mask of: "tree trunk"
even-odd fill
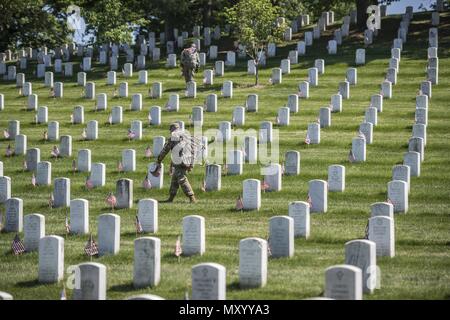
[[[256,87],[259,83],[259,63],[257,62],[255,62],[255,85]]]
[[[174,40],[173,31],[173,27],[170,21],[170,19],[168,16],[165,20],[165,22],[164,29],[166,42]]]
[[[211,26],[212,7],[212,0],[205,0],[205,4],[203,10],[203,26]]]

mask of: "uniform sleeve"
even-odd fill
[[[158,156],[157,160],[159,163],[162,162],[166,155],[171,151],[175,144],[174,141],[173,141],[169,138],[168,140],[163,147],[163,148]]]

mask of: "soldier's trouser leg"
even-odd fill
[[[178,179],[175,173],[175,171],[173,175],[172,175],[170,187],[169,192],[171,198],[175,197],[178,191],[179,186]]]
[[[183,67],[183,74],[185,78],[185,81],[186,83],[191,81],[192,79],[192,72],[190,68],[188,67]]]
[[[183,167],[176,166],[175,168],[173,177],[176,177],[177,181],[177,183],[181,188],[184,193],[187,197],[190,197],[194,195],[194,193],[186,175],[186,169]]]

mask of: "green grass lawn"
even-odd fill
[[[324,271],[328,266],[344,263],[344,243],[363,237],[372,202],[385,201],[393,166],[402,162],[414,121],[415,99],[421,81],[426,79],[425,71],[431,13],[415,14],[409,30],[408,41],[404,46],[397,85],[393,87],[393,99],[384,99],[384,110],[378,117],[378,125],[374,129],[374,143],[367,146],[367,162],[358,164],[349,164],[347,156],[372,95],[378,93],[388,65],[392,41],[396,36],[400,20],[398,16],[383,19],[381,33],[366,51],[366,65],[358,67],[358,84],[351,87],[349,100],[343,100],[343,113],[332,114],[332,127],[321,130],[321,144],[308,146],[304,144],[307,125],[317,119],[320,107],[328,105],[332,94],[337,92],[339,82],[344,80],[347,68],[354,66],[355,50],[363,46],[361,34],[354,31],[346,38],[335,56],[328,56],[326,45],[336,24],[300,58],[298,65],[291,65],[291,73],[283,76],[283,84],[272,86],[268,82],[271,72],[303,36],[305,29],[294,35],[293,41],[282,45],[261,72],[262,89],[252,87],[255,78],[246,74],[247,59],[239,60],[236,68],[226,68],[224,77],[216,77],[212,88],[201,85],[202,75],[197,75],[198,94],[196,99],[184,99],[184,82],[178,69],[165,69],[163,61],[159,64],[147,63],[149,82],[162,81],[164,91],[162,99],[154,100],[147,97],[149,85],[137,85],[137,71],[128,81],[118,72],[118,82],[129,81],[129,98],[112,99],[113,86],[106,86],[107,67],[94,63],[92,72],[87,73],[87,81],[96,81],[96,93],[108,93],[108,112],[93,112],[94,100],[85,100],[76,81],[79,57],[74,68],[74,77],[64,80],[60,74],[55,74],[55,81],[65,81],[63,99],[51,99],[43,80],[34,78],[35,63],[27,69],[26,79],[33,82],[33,93],[39,94],[39,105],[49,107],[49,121],[56,120],[60,122],[60,135],[73,135],[73,157],[56,160],[50,160],[50,151],[54,143],[42,141],[42,135],[48,125],[33,125],[35,113],[24,111],[28,98],[19,97],[15,82],[0,80],[0,93],[5,94],[5,110],[0,112],[0,129],[6,128],[9,120],[21,120],[21,133],[28,135],[28,148],[37,147],[41,149],[41,160],[52,162],[52,178],[66,177],[71,179],[71,199],[82,198],[89,200],[90,228],[96,239],[98,215],[110,212],[104,200],[109,191],[114,191],[117,179],[124,177],[134,180],[134,209],[116,211],[121,217],[120,254],[93,259],[107,266],[108,299],[121,299],[135,294],[152,293],[168,299],[183,299],[185,290],[190,289],[191,267],[197,263],[214,262],[224,265],[227,271],[227,299],[301,299],[320,295],[324,289]],[[291,115],[290,126],[280,128],[280,162],[288,149],[301,152],[301,172],[299,176],[283,176],[283,191],[274,193],[262,193],[262,210],[241,213],[234,211],[235,202],[242,189],[242,180],[250,178],[261,178],[259,165],[245,165],[243,176],[222,176],[222,191],[206,193],[200,191],[205,171],[205,166],[196,166],[189,177],[200,202],[191,206],[180,190],[174,204],[159,204],[159,232],[153,235],[162,240],[161,281],[159,287],[136,290],[132,287],[133,267],[133,242],[136,237],[134,223],[138,200],[145,198],[163,199],[167,197],[170,179],[167,160],[163,189],[146,191],[141,187],[148,161],[144,159],[144,151],[156,135],[168,136],[168,125],[177,119],[187,122],[193,106],[203,105],[207,93],[219,93],[224,80],[234,81],[234,95],[232,99],[219,98],[218,113],[204,113],[204,129],[217,128],[220,121],[230,120],[234,106],[243,105],[248,94],[259,93],[259,113],[246,113],[246,128],[258,129],[262,120],[274,121],[278,109],[286,104],[288,94],[296,93],[298,83],[307,78],[307,71],[318,57],[326,60],[325,74],[319,77],[319,87],[310,87],[310,99],[300,101],[300,112]],[[428,138],[421,176],[412,179],[408,214],[395,215],[396,257],[376,259],[381,270],[381,289],[363,299],[448,299],[450,295],[450,172],[450,111],[449,107],[450,89],[450,13],[443,13],[439,30],[439,85],[434,86],[429,108]],[[307,199],[308,181],[314,179],[326,179],[330,164],[343,164],[346,168],[346,188],[344,193],[329,193],[327,214],[311,214],[311,235],[308,240],[296,239],[294,258],[270,259],[268,266],[268,284],[262,289],[242,290],[238,287],[239,241],[247,237],[267,238],[269,217],[276,215],[287,215],[289,202]],[[58,299],[62,284],[45,285],[37,283],[38,267],[38,253],[34,252],[15,257],[10,253],[10,246],[14,233],[1,233],[0,238],[0,291],[10,292],[17,299]],[[1,159],[4,164],[4,175],[12,177],[12,196],[24,199],[24,214],[40,213],[46,216],[46,234],[65,235],[64,221],[69,208],[49,210],[47,201],[53,187],[31,187],[31,173],[22,171],[23,156],[4,158],[4,151],[10,142],[0,139]],[[204,216],[206,220],[206,252],[203,256],[183,257],[179,263],[173,254],[176,237],[182,230],[182,217],[193,214]],[[107,174],[106,186],[88,192],[84,187],[86,173],[71,173],[71,164],[78,151],[86,148],[92,149],[92,162],[105,162]],[[164,107],[170,93],[180,93],[180,113],[162,112],[162,127],[144,127],[144,138],[140,141],[128,142],[126,133],[131,121],[141,119],[145,125],[149,108],[155,105]],[[81,141],[81,133],[85,125],[70,125],[70,115],[75,105],[85,106],[85,121],[99,120],[99,141]],[[83,249],[88,237],[69,235],[65,241],[65,267],[88,261]],[[135,148],[137,155],[137,171],[132,173],[119,174],[116,169],[122,149]],[[111,107],[116,105],[124,106],[124,124],[111,126],[105,124]],[[132,93],[143,93],[143,111],[129,112]],[[219,46],[220,58],[224,58],[226,39]],[[208,61],[207,68],[212,68],[215,61]]]

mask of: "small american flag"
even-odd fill
[[[391,204],[392,206],[393,204],[393,203],[389,197],[387,200],[387,203]]]
[[[70,114],[70,123],[73,124],[74,124],[74,118],[73,114]]]
[[[228,168],[228,164],[225,163],[223,167],[223,174],[226,175],[227,175]]]
[[[142,233],[143,231],[143,229],[140,221],[138,215],[136,215],[135,220],[136,233]]]
[[[10,143],[6,149],[5,154],[6,157],[10,157],[14,154],[13,153]]]
[[[3,215],[4,214],[0,213],[0,231],[2,231],[3,227]]]
[[[84,251],[85,252],[87,256],[93,256],[98,254],[98,248],[96,243],[92,236],[92,234],[91,233],[89,239],[87,242],[85,246]]]
[[[168,112],[169,111],[171,110],[171,107],[169,103],[166,103],[165,108]]]
[[[122,172],[123,170],[123,165],[121,161],[118,162],[117,170],[118,168],[118,172]]]
[[[69,219],[66,215],[65,222],[65,224],[66,234],[70,234],[71,230],[70,223],[69,224]]]
[[[285,165],[286,164],[282,163],[281,168],[281,174],[284,175],[285,173]]]
[[[129,128],[127,135],[127,136],[130,140],[135,138],[136,137],[136,133],[130,129]]]
[[[148,190],[152,188],[152,185],[149,179],[148,174],[147,174],[143,181],[143,185],[142,183],[144,189]]]
[[[240,195],[236,201],[236,210],[238,211],[242,211],[244,207],[242,198],[241,197]]]
[[[354,155],[353,151],[350,149],[348,157],[349,162],[352,163],[356,161],[356,157]]]
[[[310,208],[313,206],[312,199],[310,195],[311,194],[308,194],[307,201],[308,204]]]
[[[316,122],[319,124],[321,123],[320,118],[321,117],[317,118]]]
[[[43,136],[43,140],[46,141],[48,140],[48,132],[46,131],[44,131]]]
[[[59,148],[56,146],[55,145],[51,151],[51,157],[56,158],[58,158],[60,154]]]
[[[73,160],[72,163],[72,171],[75,172],[77,171],[77,165],[76,160]]]
[[[147,117],[149,125],[150,125],[152,121],[152,117],[150,113],[148,113],[148,117]]]
[[[358,133],[358,137],[361,138],[367,139],[366,138],[366,137],[364,133],[360,131]]]
[[[146,158],[150,158],[152,156],[152,152],[150,146],[147,146],[146,150],[145,148],[145,156]]]
[[[83,129],[81,136],[84,141],[87,137],[86,129]]]
[[[181,238],[181,237],[182,236],[178,235],[175,245],[175,249],[174,253],[176,257],[180,257],[182,253]]]
[[[117,203],[117,200],[115,196],[110,192],[106,199],[106,202],[113,210]]]
[[[53,194],[50,194],[48,201],[49,207],[52,208],[54,204],[54,198]]]
[[[261,182],[261,190],[265,191],[264,192],[270,188],[269,184],[264,180]]]
[[[206,192],[206,180],[204,179],[202,183],[201,190],[202,192]]]
[[[93,188],[94,186],[92,181],[90,177],[91,176],[87,176],[85,183],[86,188],[89,190]]]
[[[23,163],[23,170],[27,170],[28,168],[26,160],[24,160]]]
[[[20,239],[19,235],[16,233],[15,237],[11,245],[11,248],[14,255],[18,255],[23,253],[25,252],[25,248],[23,243]]]
[[[107,123],[108,121],[108,124],[112,125],[112,116],[113,115],[109,114],[108,119]]]
[[[60,300],[67,300],[67,297],[65,288],[63,285],[63,287],[60,294]]]
[[[267,256],[270,257],[272,256],[272,254],[270,242],[270,237],[268,237],[267,242]]]
[[[32,186],[35,187],[36,185],[36,178],[33,172],[32,176],[31,181]]]
[[[304,141],[305,143],[305,144],[309,145],[311,142],[308,132],[307,134]]]
[[[280,120],[278,116],[276,116],[275,118],[275,122],[278,126],[280,124]]]
[[[5,139],[9,139],[10,135],[8,131],[9,130],[4,129],[6,130],[3,130],[3,134]]]

